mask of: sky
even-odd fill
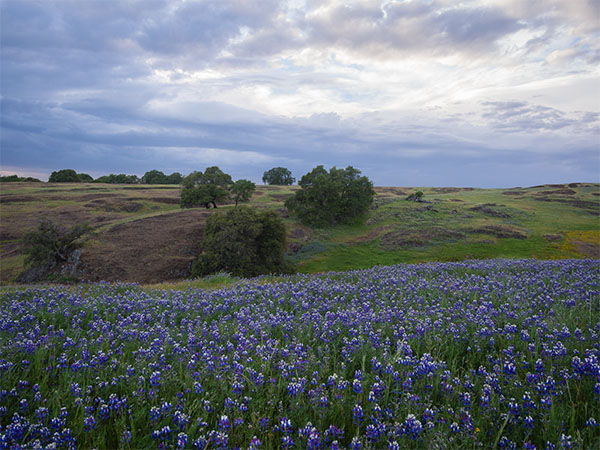
[[[600,2],[596,0],[366,0],[362,1],[302,0],[0,0],[0,173],[37,177],[45,181],[53,170],[69,168],[97,177],[111,173],[142,174],[151,169],[185,174],[216,165],[236,179],[245,178],[260,184],[264,172],[273,167],[287,167],[297,179],[317,165],[358,168],[378,186],[425,186],[522,187],[545,183],[600,182]]]

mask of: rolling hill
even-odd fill
[[[289,217],[282,203],[298,186],[258,186],[250,202],[252,207],[276,209],[285,218],[288,234],[288,258],[297,263],[299,271],[308,273],[362,268],[405,262],[449,261],[505,257],[549,259],[600,257],[600,184],[571,183],[507,189],[377,187],[376,200],[366,220],[359,224],[323,229],[310,229]],[[0,187],[0,283],[13,284],[23,269],[24,256],[21,252],[19,241],[25,232],[35,229],[40,219],[47,218],[66,226],[87,221],[96,232],[87,243],[81,256],[80,279],[92,281],[132,281],[151,283],[188,278],[191,263],[200,250],[204,221],[215,211],[202,208],[184,209],[179,208],[179,187],[162,185],[54,184],[50,183],[3,183]],[[418,189],[424,192],[424,202],[405,201],[406,197]],[[230,204],[221,206],[219,210],[234,206]]]

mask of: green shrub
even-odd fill
[[[83,237],[93,229],[87,224],[78,224],[70,229],[59,226],[47,219],[43,219],[36,230],[28,233],[22,238],[23,250],[26,256],[25,265],[29,267],[38,267],[57,262],[63,262],[67,260],[71,252],[82,246],[84,241]]]
[[[299,183],[301,189],[285,202],[285,206],[302,222],[310,226],[319,227],[354,222],[366,215],[375,195],[371,181],[365,176],[359,176],[361,172],[349,165],[346,169],[337,169],[333,167],[328,173],[322,166],[318,166],[309,173],[303,176]]]
[[[203,251],[192,266],[192,276],[197,277],[224,271],[236,276],[250,277],[262,274],[290,272],[290,268],[284,263],[284,259],[286,235],[285,226],[282,219],[273,211],[259,212],[244,205],[224,213],[214,214],[207,219],[202,245]]]

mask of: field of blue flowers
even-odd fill
[[[536,261],[491,260],[474,262],[379,267],[363,271],[293,276],[274,283],[259,278],[222,290],[147,291],[136,285],[102,284],[26,289],[3,293],[0,302],[0,448],[295,448],[299,449],[496,448],[599,448],[600,440],[600,267],[597,260]]]

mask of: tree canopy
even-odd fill
[[[264,183],[271,185],[289,185],[293,184],[295,180],[292,176],[291,172],[287,168],[281,167],[276,167],[264,172],[262,179]]]
[[[139,184],[140,180],[137,175],[115,174],[108,175],[102,176],[93,181],[97,183],[122,184]]]
[[[230,189],[232,198],[235,202],[236,207],[240,202],[248,202],[255,190],[256,186],[253,182],[244,179],[240,179],[233,184]]]
[[[53,171],[49,178],[49,182],[55,183],[62,182],[82,182],[82,181],[76,171],[72,169],[61,169],[63,170]],[[86,176],[84,175],[90,176],[86,174],[80,174]]]
[[[15,174],[14,175],[0,176],[0,182],[40,182],[40,180],[36,178],[30,177],[21,177]]]
[[[155,169],[146,172],[141,179],[142,184],[179,184],[183,181],[183,176],[179,172],[175,172],[169,175],[167,175],[161,171]]]
[[[223,213],[213,214],[207,220],[202,243],[202,252],[192,266],[192,276],[202,276],[221,271],[226,271],[234,275],[249,277],[267,273],[278,273],[286,270],[284,262],[286,233],[284,224],[281,218],[273,211],[257,211],[246,206],[241,206]]]
[[[208,209],[212,203],[214,208],[217,208],[217,203],[226,200],[229,196],[229,189],[233,182],[231,176],[223,172],[216,165],[208,168],[203,172],[196,170],[183,179],[183,185],[180,202],[181,207],[191,207],[203,205]]]
[[[375,193],[371,182],[366,176],[360,176],[360,171],[350,166],[345,169],[332,168],[328,173],[321,164],[302,177],[299,183],[301,189],[285,202],[285,206],[302,222],[308,225],[319,227],[353,222],[364,216],[372,203]]]

